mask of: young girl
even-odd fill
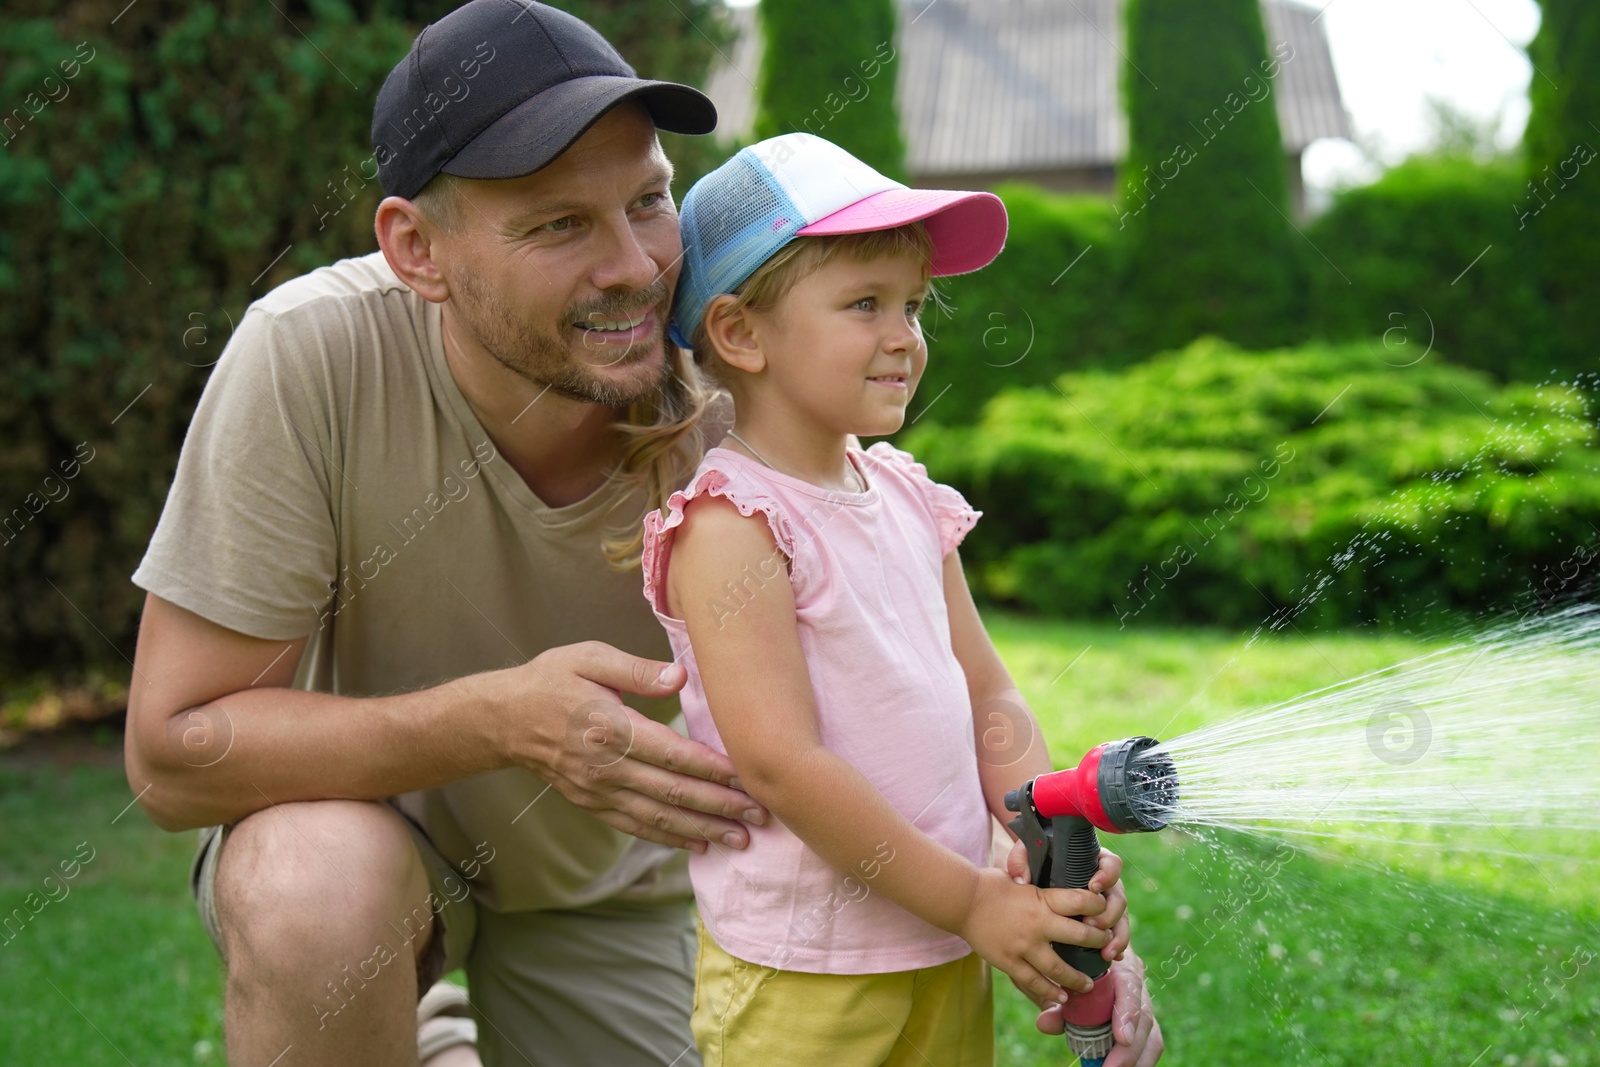
[[[644,590],[689,674],[681,699],[691,736],[729,755],[745,790],[774,814],[742,853],[712,848],[689,859],[701,920],[693,1033],[708,1066],[993,1064],[990,963],[1044,1004],[1089,986],[1052,951],[1052,940],[1119,951],[1100,894],[1034,888],[989,865],[994,816],[1005,822],[1004,793],[1052,767],[1033,718],[988,639],[966,585],[956,547],[979,516],[955,490],[932,481],[910,455],[883,442],[861,451],[854,438],[898,431],[927,360],[919,321],[931,277],[978,270],[1004,246],[1006,212],[993,195],[905,189],[820,138],[795,133],[750,146],[692,188],[682,206],[684,261],[672,334],[734,397],[737,422],[721,447],[710,449],[687,488],[645,519]]]

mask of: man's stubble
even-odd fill
[[[593,319],[626,319],[646,308],[658,309],[656,336],[610,356],[597,346],[595,366],[621,366],[646,360],[663,341],[661,336],[667,310],[668,286],[660,277],[648,288],[634,292],[607,294],[598,299],[573,306],[563,314],[559,332],[544,330],[517,314],[468,271],[456,278],[456,301],[464,325],[483,348],[503,366],[532,383],[573,401],[625,407],[659,392],[672,375],[670,364],[663,358],[659,376],[635,387],[613,382],[598,376],[584,360],[574,357],[563,335],[570,324]]]

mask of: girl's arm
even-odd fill
[[[944,558],[943,579],[953,650],[965,673],[974,717],[974,731],[980,778],[990,812],[1004,825],[1016,816],[1004,808],[1004,794],[1053,769],[1048,749],[1034,715],[991,642],[971,596],[957,548]]]
[[[952,550],[944,559],[943,579],[953,650],[966,676],[974,717],[974,737],[980,780],[990,812],[1005,826],[1016,815],[1004,808],[1004,794],[1053,769],[1046,742],[1036,719],[990,640],[971,596],[957,550]],[[1129,941],[1129,926],[1122,918],[1127,904],[1119,882],[1121,861],[1110,851],[1102,851],[1101,869],[1091,881],[1091,887],[1108,894],[1107,911],[1087,920],[1088,925],[1112,930],[1114,935],[1101,954],[1107,959],[1119,958]],[[1015,847],[1008,868],[1027,865],[1019,844]]]
[[[1101,913],[1106,901],[1095,893],[1017,885],[998,869],[980,870],[912,825],[851,765],[822,745],[809,676],[798,637],[792,588],[782,571],[772,580],[735,586],[742,606],[730,613],[727,586],[742,576],[768,574],[777,545],[760,516],[746,517],[721,497],[701,497],[690,503],[672,549],[667,592],[669,612],[686,622],[708,705],[742,786],[839,872],[856,872],[877,858],[884,842],[894,850],[894,861],[879,864],[873,887],[929,924],[961,936],[979,953],[1042,1002],[1064,1000],[1060,987],[1086,989],[1089,980],[1062,962],[1048,944],[1053,940],[1099,947],[1110,937],[1067,916]]]

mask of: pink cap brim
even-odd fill
[[[806,236],[849,234],[889,229],[923,220],[934,247],[931,275],[938,277],[977,271],[992,261],[1004,247],[1007,230],[1007,215],[1001,199],[990,193],[907,188],[887,190],[867,197],[796,232]]]

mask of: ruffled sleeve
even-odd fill
[[[942,556],[947,555],[960,544],[982,514],[971,507],[959,491],[947,485],[932,480],[923,464],[916,461],[910,453],[895,448],[887,442],[878,442],[865,451],[865,455],[877,464],[885,465],[897,471],[916,486],[927,505],[938,530]]]
[[[667,570],[675,530],[684,521],[686,503],[700,496],[716,496],[726,498],[746,517],[760,512],[765,518],[778,547],[793,564],[797,543],[790,521],[777,501],[747,477],[713,467],[698,471],[687,489],[673,493],[668,501],[666,511],[651,511],[645,516],[642,552],[643,590],[645,598],[659,614],[670,617],[664,595]]]

